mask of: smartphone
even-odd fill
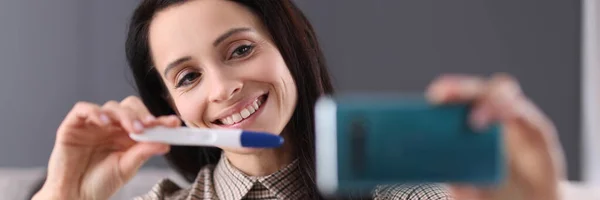
[[[423,95],[364,94],[357,93],[321,97],[315,107],[316,149],[316,171],[318,188],[324,196],[358,192],[368,192],[380,185],[414,183],[464,183],[489,186],[500,184],[505,174],[504,164],[503,143],[500,124],[495,124],[484,130],[476,131],[469,127],[468,119],[470,104],[434,105],[428,102]]]

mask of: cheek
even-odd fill
[[[287,66],[285,62],[279,52],[275,50],[271,50],[263,53],[267,54],[260,57],[262,58],[258,60],[254,69],[255,77],[258,77],[261,81],[280,88],[285,89],[289,88],[289,86],[295,87],[293,79]]]
[[[251,68],[252,72],[250,72],[254,78],[260,82],[271,84],[275,85],[282,80],[282,75],[284,75],[287,70],[285,63],[276,58],[271,58],[274,56],[264,56],[263,58],[259,59],[254,63],[253,63],[255,67]]]
[[[186,122],[188,126],[201,127],[206,127],[202,119],[203,113],[205,109],[203,104],[193,100],[193,98],[189,98],[184,95],[181,96],[181,97],[175,100],[174,101],[180,116],[182,120]]]
[[[286,68],[279,73],[279,74],[281,85],[283,92],[282,92],[284,96],[282,98],[285,104],[293,109],[295,107],[297,98],[297,94],[296,85],[289,71],[286,66]]]
[[[274,89],[278,97],[277,98],[279,102],[280,110],[285,115],[291,115],[296,104],[297,96],[296,86],[291,74],[285,62],[279,53],[275,52],[270,56],[262,61],[262,63],[257,71],[257,75],[262,77],[262,81],[271,85]]]

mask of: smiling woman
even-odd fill
[[[133,15],[128,43],[128,58],[136,79],[141,97],[154,115],[178,114],[187,126],[215,128],[238,128],[263,131],[281,134],[286,140],[284,147],[275,150],[255,149],[223,149],[225,157],[239,171],[246,175],[263,176],[274,173],[293,162],[294,173],[301,174],[293,181],[299,194],[305,193],[307,198],[314,199],[319,197],[314,182],[314,133],[312,121],[312,109],[319,95],[333,92],[322,56],[312,29],[304,17],[290,1],[191,1],[144,1]],[[221,157],[221,149],[198,147],[173,147],[166,156],[170,163],[190,181],[195,180],[203,167],[217,165]],[[217,181],[215,187],[220,187]]]
[[[131,19],[126,47],[127,59],[134,76],[140,97],[131,96],[119,102],[110,101],[101,106],[86,102],[77,103],[58,128],[55,145],[48,166],[47,180],[34,199],[107,199],[132,178],[140,167],[153,155],[165,155],[169,163],[192,185],[188,188],[181,188],[169,180],[160,181],[141,199],[323,199],[315,185],[315,146],[314,107],[317,100],[322,94],[332,94],[333,90],[321,51],[310,23],[290,0],[144,0],[136,9]],[[506,127],[505,136],[511,165],[507,187],[488,189],[453,185],[452,193],[461,199],[476,199],[474,195],[483,199],[512,199],[516,196],[526,199],[556,199],[558,182],[562,177],[562,163],[560,149],[555,143],[553,126],[521,92],[517,83],[510,76],[498,75],[489,80],[467,76],[445,76],[433,82],[428,91],[428,98],[435,103],[474,103],[471,120],[476,127],[484,127],[497,120]],[[232,128],[276,134],[285,138],[284,146],[274,149],[172,146],[165,144],[133,141],[127,133],[138,134],[154,126],[173,128],[181,126],[217,129]],[[368,198],[413,200],[432,199],[451,199],[446,188],[435,184],[425,185],[402,185],[382,186],[373,191]]]
[[[286,140],[284,147],[277,149],[232,149],[222,147],[223,158],[220,151],[194,147],[173,147],[166,158],[190,180],[196,179],[192,188],[213,189],[220,199],[239,199],[243,197],[252,197],[257,191],[270,190],[259,197],[274,197],[280,199],[316,199],[321,198],[315,187],[313,110],[317,96],[333,92],[320,50],[310,24],[298,9],[290,1],[203,1],[180,2],[173,1],[157,6],[156,2],[148,1],[136,11],[132,25],[129,47],[147,46],[147,49],[133,48],[128,50],[132,68],[143,99],[152,113],[156,115],[178,114],[187,126],[209,128],[236,128],[281,134]],[[173,185],[167,181],[159,184],[155,190],[160,194],[168,194],[166,185]],[[442,197],[444,193],[439,192],[418,192],[411,196],[422,194]],[[137,52],[149,51],[147,58],[138,57]],[[242,181],[226,179],[236,173]],[[155,13],[152,18],[136,18],[140,16],[151,16],[147,13]],[[283,181],[275,185],[279,180],[260,177],[277,177]],[[424,189],[418,188],[407,191],[418,191]],[[165,91],[155,91],[163,86]],[[201,197],[208,194],[195,193]],[[209,179],[215,177],[214,183]]]

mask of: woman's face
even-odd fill
[[[231,1],[215,0],[197,0],[169,7],[157,13],[150,25],[149,40],[152,58],[155,66],[169,92],[174,108],[189,127],[217,128],[234,128],[280,134],[291,117],[297,101],[297,93],[294,81],[283,59],[264,26],[250,10]],[[248,149],[236,149],[243,152],[252,151]]]

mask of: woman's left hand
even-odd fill
[[[556,129],[549,119],[523,94],[517,81],[513,78],[505,74],[498,74],[489,79],[471,76],[453,75],[442,76],[433,82],[427,92],[430,101],[440,104],[463,103],[471,103],[475,106],[470,114],[470,122],[473,128],[483,128],[494,122],[500,122],[503,127],[503,135],[506,149],[508,174],[504,185],[495,188],[482,188],[477,186],[463,185],[451,185],[452,192],[457,199],[476,199],[480,200],[495,199],[555,200],[560,198],[559,187],[560,181],[565,179],[565,171],[563,154],[556,133]]]

